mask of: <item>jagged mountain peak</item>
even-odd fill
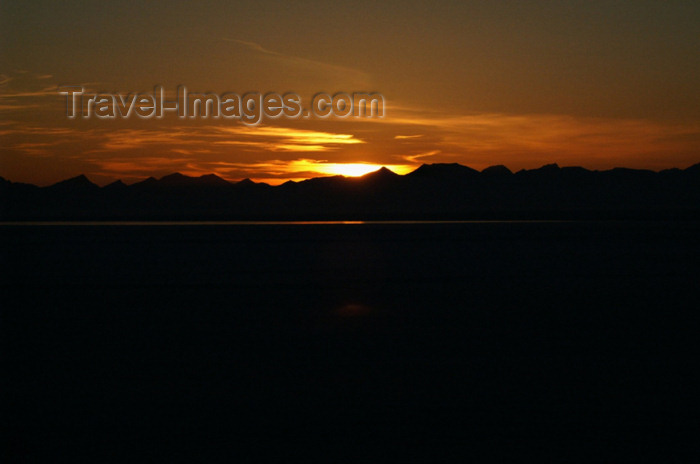
[[[58,182],[47,188],[56,189],[88,189],[99,188],[96,184],[92,183],[84,174],[80,174],[80,175]]]

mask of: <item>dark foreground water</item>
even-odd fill
[[[220,458],[227,462],[462,462],[466,459],[522,461],[533,454],[553,462],[679,461],[698,451],[697,361],[700,282],[700,224],[675,222],[499,222],[493,223],[410,224],[0,225],[3,271],[1,320],[3,462],[211,462]]]

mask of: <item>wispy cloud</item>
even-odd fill
[[[431,150],[426,152],[412,155],[402,155],[400,156],[402,159],[411,163],[421,163],[423,162],[422,158],[426,158],[433,157],[440,154],[440,150]]]
[[[30,109],[34,111],[52,109],[65,105],[65,98],[59,94],[59,85],[52,82],[53,75],[32,73],[28,71],[17,70],[10,73],[0,74],[0,112],[6,113],[19,112]],[[89,89],[88,84],[82,84],[84,88]]]
[[[506,163],[513,159],[520,163],[535,164],[542,162],[574,163],[594,166],[603,162],[625,164],[636,160],[645,162],[654,157],[666,166],[670,161],[659,156],[689,156],[693,143],[700,148],[700,123],[651,120],[645,119],[588,118],[551,114],[525,114],[521,115],[493,113],[458,115],[432,113],[405,109],[392,112],[392,118],[378,122],[400,127],[419,127],[420,132],[431,136],[431,144],[446,156],[453,155],[464,162],[484,166],[496,161]],[[396,140],[424,148],[422,137],[396,136]]]
[[[364,141],[355,137],[351,134],[342,134],[272,126],[263,126],[255,128],[247,127],[224,127],[218,126],[214,129],[224,134],[244,137],[246,140],[221,140],[216,143],[246,146],[255,146],[272,151],[297,151],[304,152],[309,151],[316,152],[333,150],[339,145],[348,145],[365,143]],[[260,138],[273,140],[271,141],[259,141]]]
[[[261,151],[308,152],[329,151],[340,145],[365,143],[351,134],[342,134],[280,127],[262,126],[252,128],[248,127],[208,126],[191,127],[181,126],[151,130],[139,129],[124,129],[106,132],[100,135],[103,139],[99,147],[91,151],[96,152],[106,152],[151,147],[156,145],[162,147],[173,147],[173,150],[187,150],[192,153],[202,153],[202,149],[211,151],[210,146],[238,146]]]
[[[398,140],[413,139],[423,137],[423,134],[417,134],[413,135],[396,135],[395,134],[394,139]]]
[[[369,73],[337,64],[324,62],[293,55],[280,53],[266,48],[257,43],[233,38],[223,37],[223,41],[233,44],[255,54],[260,58],[267,61],[279,72],[287,75],[292,74],[305,79],[312,79],[332,85],[337,85],[341,83],[352,87],[353,91],[365,90],[370,86],[371,82]]]

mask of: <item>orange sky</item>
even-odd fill
[[[424,163],[457,162],[476,168],[502,163],[514,170],[553,163],[603,169],[619,166],[658,169],[689,166],[700,161],[700,40],[700,4],[695,2],[534,1],[530,2],[352,2],[174,2],[166,9],[152,2],[81,2],[68,5],[45,2],[5,1],[0,8],[0,177],[43,185],[83,173],[101,185],[119,177],[128,182],[178,171],[188,174],[215,173],[232,181],[247,177],[272,183],[334,173],[357,174],[382,164],[404,173]],[[374,120],[338,119],[267,120],[255,128],[230,120],[131,119],[125,120],[67,119],[59,85],[80,85],[93,92],[150,92],[156,84],[172,91],[181,83],[198,92],[295,92],[308,100],[315,92],[381,91],[387,102],[385,118]]]

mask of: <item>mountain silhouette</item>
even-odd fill
[[[206,186],[213,187],[230,186],[229,182],[213,174],[204,175],[199,177],[193,177],[181,174],[182,173],[172,173],[174,174],[167,175],[158,180],[157,184],[161,186],[178,187],[189,187]]]
[[[514,173],[505,166],[491,166],[480,172],[467,166],[441,163],[424,164],[409,174],[399,175],[384,167],[360,177],[329,176],[272,186],[247,179],[230,182],[214,174],[195,177],[176,172],[157,179],[152,177],[130,185],[117,181],[101,188],[82,175],[42,188],[0,178],[0,220],[97,220],[101,219],[166,220],[170,219],[193,220],[207,219],[228,220],[315,220],[474,219],[594,219],[659,218],[700,219],[700,163],[685,169],[670,169],[659,171],[619,168],[603,171],[594,171],[579,167],[563,167],[553,164]]]
[[[512,171],[505,166],[501,165],[495,165],[486,168],[480,172],[484,175],[495,176],[508,176],[513,174]]]
[[[400,176],[389,169],[385,167],[381,167],[380,169],[366,174],[357,178],[365,181],[371,180],[375,181],[390,180],[396,179]]]
[[[239,187],[248,187],[256,185],[256,183],[250,179],[248,178],[246,178],[240,181],[235,184],[236,185]]]
[[[103,187],[103,191],[107,191],[120,192],[125,190],[129,188],[128,187],[125,183],[120,180],[111,183]]]
[[[480,173],[479,171],[456,163],[451,164],[424,164],[414,171],[408,174],[409,177],[447,180],[458,180],[472,178]]]
[[[231,184],[224,179],[214,174],[206,174],[208,175],[203,175],[199,177],[199,184],[203,185],[216,186],[227,186]]]
[[[64,180],[50,186],[46,188],[55,193],[86,193],[96,191],[100,187],[93,183],[84,175],[80,175],[75,177]]]

